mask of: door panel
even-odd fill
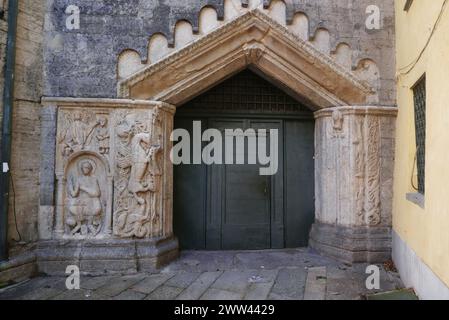
[[[174,197],[173,201],[174,221],[174,232],[178,238],[182,249],[206,249],[206,236],[205,219],[207,190],[206,179],[207,170],[205,164],[199,165],[189,165],[181,164],[174,167]],[[177,118],[175,122],[175,127],[186,129],[192,135],[192,125],[194,120],[204,122],[204,119],[181,118]]]
[[[220,177],[222,181],[216,181],[218,187],[214,187],[211,196],[216,201],[221,203],[214,215],[221,216],[221,249],[265,249],[271,247],[271,201],[270,178],[259,174],[260,164],[224,164],[211,167],[212,174]],[[210,121],[210,126],[223,132],[223,139],[226,140],[224,129],[240,129],[244,131],[250,128],[251,122],[247,120],[229,120],[225,121],[217,119]],[[249,155],[248,139],[244,138],[245,146],[244,150],[236,150],[236,141],[234,137],[234,149],[224,151],[236,153],[244,151],[244,162],[248,163],[248,158],[257,154]],[[260,123],[254,129],[261,129],[265,126]]]
[[[308,236],[314,220],[314,127],[314,123],[309,121],[285,121],[285,128],[285,213],[286,220],[285,227],[285,243],[286,247],[303,247],[308,245]]]
[[[222,213],[222,249],[264,249],[270,247],[270,227],[271,223],[270,206],[270,199],[267,178],[259,175],[259,170],[257,165],[225,165],[223,169],[224,170],[225,181],[223,193],[224,210]]]

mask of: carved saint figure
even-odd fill
[[[108,120],[105,116],[101,116],[98,120],[98,126],[96,129],[96,136],[95,136],[98,143],[99,153],[104,155],[109,154],[110,147],[109,144],[110,139],[109,130],[107,124],[108,124]]]
[[[84,236],[90,235],[94,236],[97,235],[101,227],[101,216],[102,210],[100,185],[98,180],[94,175],[94,168],[91,162],[86,160],[80,162],[79,167],[80,176],[76,178],[72,175],[69,179],[68,184],[69,204],[68,208],[70,215],[66,220],[66,224],[71,228],[71,234],[73,235],[80,234]]]
[[[154,160],[156,153],[162,148],[157,145],[150,146],[151,140],[151,134],[147,133],[139,133],[134,136],[131,142],[131,147],[132,163],[130,176],[128,185],[128,189],[134,196],[141,206],[146,201],[137,194],[150,191],[153,192],[155,191],[154,179],[144,180],[145,176],[149,167],[150,162]]]

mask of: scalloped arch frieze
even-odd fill
[[[247,12],[224,24],[207,34],[172,52],[164,58],[146,67],[118,83],[119,97],[161,101],[176,105],[183,103],[234,73],[248,67],[257,69],[297,96],[297,98],[316,110],[331,106],[365,104],[374,93],[369,83],[361,80],[354,74],[335,61],[332,57],[297,35],[256,8]]]

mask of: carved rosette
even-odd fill
[[[100,108],[89,102],[71,104],[67,102],[58,107],[57,138],[55,171],[57,182],[57,209],[55,222],[53,228],[53,238],[76,239],[128,238],[150,238],[168,236],[172,233],[170,204],[172,171],[169,156],[169,137],[172,127],[174,108],[161,103],[141,102],[141,106],[134,101],[126,105],[121,105],[114,100],[104,102]]]

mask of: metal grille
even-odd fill
[[[197,111],[229,111],[267,113],[291,113],[304,112],[311,113],[309,109],[266,80],[262,78],[253,72],[247,69],[226,80],[220,84],[192,100],[179,109],[180,112]]]
[[[417,155],[418,183],[418,189],[419,193],[424,194],[425,192],[425,151],[426,129],[426,82],[424,77],[423,79],[419,81],[413,89],[414,95],[415,126],[416,139]]]

